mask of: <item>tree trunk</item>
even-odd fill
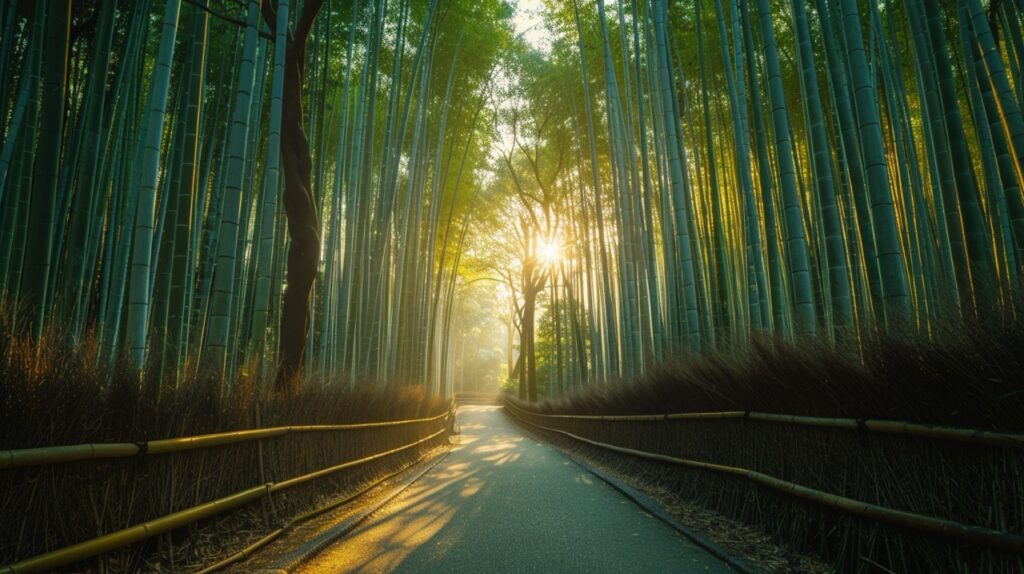
[[[306,39],[323,0],[311,0],[305,4],[287,48],[285,63],[285,77],[282,101],[281,140],[282,165],[285,182],[283,198],[290,241],[287,257],[287,287],[284,293],[279,340],[279,365],[275,386],[278,392],[289,394],[296,392],[303,365],[311,290],[316,275],[320,246],[318,214],[311,183],[311,159],[309,143],[303,125],[302,96],[306,46]],[[268,24],[276,28],[276,13],[272,8],[263,12]]]
[[[536,369],[537,365],[535,349],[535,314],[537,290],[526,284],[524,291],[524,305],[522,329],[521,351],[524,360],[520,367],[525,370],[527,398],[531,403],[537,401]]]

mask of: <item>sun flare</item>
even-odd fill
[[[561,261],[562,257],[562,247],[560,239],[557,236],[549,239],[542,239],[538,247],[538,258],[542,264],[547,266],[554,265]]]

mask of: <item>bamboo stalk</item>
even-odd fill
[[[563,419],[586,420],[612,421],[619,422],[656,421],[692,419],[737,418],[743,418],[745,411],[735,411],[688,413],[658,414],[646,415],[578,415],[556,414],[542,414],[529,411],[523,411],[530,414],[547,418]]]
[[[745,411],[721,411],[719,412],[708,412],[686,413],[676,413],[664,415],[665,420],[679,420],[702,419],[718,419],[743,418]]]
[[[121,458],[149,454],[162,454],[207,448],[279,436],[297,432],[326,432],[360,430],[429,422],[449,416],[451,412],[447,411],[438,415],[426,418],[353,424],[323,425],[297,425],[237,431],[134,443],[101,443],[46,447],[0,451],[0,469],[98,459]]]
[[[132,443],[115,443],[113,444],[86,444],[0,451],[0,468],[10,468],[71,461],[104,458],[129,457],[139,453],[139,445]]]
[[[1024,435],[977,430],[952,428],[894,421],[876,420],[867,420],[863,422],[867,429],[872,431],[896,434],[904,434],[928,438],[933,438],[963,442],[1020,448],[1024,446]]]
[[[569,432],[532,423],[512,414],[515,418],[533,427],[560,434],[597,447],[637,457],[738,476],[790,495],[806,499],[821,505],[850,514],[915,530],[933,533],[968,542],[1016,552],[1024,552],[1024,536],[961,523],[950,520],[893,509],[825,492],[773,477],[753,470],[686,459],[627,448],[592,440]]]
[[[45,571],[63,566],[156,536],[182,526],[213,516],[255,500],[270,492],[276,492],[348,468],[366,463],[422,444],[446,432],[448,428],[443,428],[434,433],[403,446],[331,467],[295,477],[279,483],[268,483],[243,490],[209,502],[205,503],[67,547],[49,552],[0,568],[1,574],[19,574]]]

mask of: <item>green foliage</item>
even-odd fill
[[[24,300],[37,316],[37,333],[50,323],[67,325],[69,342],[97,332],[101,347],[95,358],[108,366],[128,347],[136,366],[164,371],[160,384],[172,386],[205,368],[231,381],[239,365],[256,358],[262,371],[276,363],[289,237],[280,188],[287,190],[289,171],[282,172],[281,154],[293,153],[281,121],[301,107],[308,140],[312,192],[318,213],[316,235],[324,239],[313,291],[307,362],[314,371],[340,371],[382,381],[397,377],[422,381],[442,393],[451,381],[448,340],[461,235],[447,232],[467,213],[493,127],[481,113],[495,64],[510,43],[510,7],[500,0],[420,3],[365,0],[334,5],[303,23],[300,8],[277,2],[280,31],[258,3],[146,2],[119,3],[101,0],[63,5],[10,3],[3,9],[2,123],[6,136],[0,158],[0,201],[7,221],[0,246],[4,293]],[[311,24],[298,100],[285,98],[286,29]]]
[[[796,341],[817,331],[840,347],[861,348],[865,331],[883,321],[893,329],[930,329],[950,315],[967,319],[1020,293],[1019,229],[1021,171],[1014,145],[1019,109],[1021,13],[996,3],[998,14],[983,21],[984,5],[975,0],[934,7],[921,2],[870,4],[848,0],[796,4],[780,0],[651,2],[547,2],[545,48],[524,45],[509,53],[510,88],[498,103],[500,132],[520,136],[499,140],[490,205],[515,232],[499,235],[514,255],[492,259],[509,288],[527,363],[525,384],[529,396],[533,290],[544,290],[536,315],[543,326],[553,311],[553,276],[563,277],[571,304],[580,306],[580,326],[559,331],[563,347],[581,349],[571,360],[578,377],[601,382],[632,376],[673,355],[745,346],[753,333],[765,332]],[[530,210],[556,212],[560,239],[574,253],[529,282],[532,237],[548,237],[552,228]],[[556,360],[543,342],[537,372],[551,373]],[[575,165],[555,176],[546,172],[563,160]]]
[[[360,380],[417,380],[439,393],[451,390],[459,344],[452,345],[463,283],[487,273],[506,285],[508,326],[523,349],[525,394],[552,359],[535,351],[535,326],[560,302],[574,312],[555,321],[567,372],[585,385],[635,375],[672,356],[743,345],[754,332],[794,339],[816,330],[842,345],[860,345],[860,332],[879,321],[926,330],[949,314],[968,319],[1019,294],[1024,236],[1021,12],[1013,4],[962,0],[934,9],[925,2],[817,2],[699,0],[545,2],[543,46],[532,46],[518,24],[516,3],[499,0],[363,0],[325,4],[315,16],[290,3],[149,2],[95,2],[8,4],[0,13],[0,133],[0,289],[32,307],[38,333],[50,322],[67,325],[70,343],[96,332],[98,364],[111,364],[127,348],[138,366],[162,370],[168,387],[207,367],[231,380],[239,365],[258,359],[261,372],[284,359],[320,372],[342,372]],[[300,66],[287,67],[285,27],[309,27]],[[282,305],[282,291],[312,281],[308,307]],[[278,353],[307,332],[304,350]],[[299,328],[282,336],[281,319]],[[561,254],[542,262],[553,244]]]

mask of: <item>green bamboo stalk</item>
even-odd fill
[[[205,360],[218,372],[224,372],[228,367],[228,345],[235,300],[235,280],[237,273],[237,255],[241,221],[246,159],[249,155],[250,122],[255,121],[250,116],[255,86],[258,45],[258,30],[261,20],[258,0],[250,0],[247,7],[247,22],[238,79],[234,99],[230,132],[227,142],[227,154],[225,170],[223,209],[217,233],[217,246],[216,265],[210,297],[209,332],[206,342]]]
[[[802,92],[807,108],[815,183],[820,215],[823,222],[825,234],[825,253],[828,271],[830,301],[833,326],[844,328],[852,326],[854,320],[849,278],[847,271],[845,242],[836,202],[830,150],[827,139],[808,22],[803,0],[792,0],[793,14],[796,31],[801,72],[800,76]]]
[[[24,268],[18,295],[31,310],[34,338],[39,339],[48,316],[47,293],[50,286],[49,281],[51,254],[59,238],[55,237],[58,216],[56,212],[64,117],[66,88],[67,53],[69,43],[71,2],[51,2],[47,6],[42,58],[43,73],[40,108],[44,111],[38,124],[38,144],[32,169],[32,182]]]
[[[864,49],[859,16],[855,0],[841,0],[843,21],[847,44],[846,55],[849,65],[854,95],[854,107],[859,127],[870,201],[872,226],[876,243],[878,265],[880,272],[882,293],[885,305],[885,317],[887,322],[894,324],[902,320],[909,311],[909,301],[903,261],[899,243],[895,210],[890,192],[890,183],[881,134],[877,101],[869,73]]]
[[[797,329],[801,334],[810,335],[816,332],[816,323],[808,257],[807,242],[803,225],[803,217],[797,188],[796,169],[794,164],[789,116],[785,100],[770,7],[767,0],[758,0],[762,39],[765,50],[765,61],[775,139],[775,147],[783,205],[789,273],[797,321]]]
[[[678,132],[678,116],[672,114],[672,102],[676,100],[666,37],[666,27],[667,7],[664,0],[654,0],[653,8],[657,61],[661,94],[664,107],[663,118],[667,143],[667,156],[669,167],[678,259],[683,277],[682,282],[685,323],[687,345],[690,351],[697,352],[701,349],[699,317],[697,313],[696,280],[694,275],[692,247],[690,241],[690,224],[688,212],[691,207],[685,203],[689,181],[684,177],[685,149],[679,145]]]

